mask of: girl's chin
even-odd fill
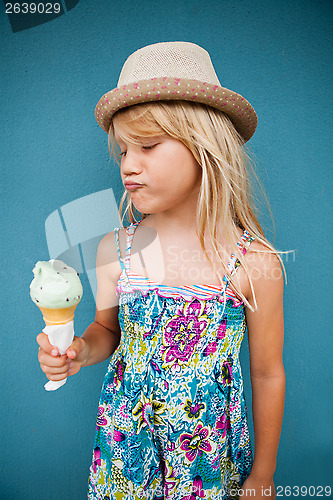
[[[147,214],[145,215],[156,213],[158,213],[162,210],[154,209],[145,204],[135,203],[132,199],[132,203],[135,209],[142,214]]]
[[[147,205],[140,203],[135,203],[134,199],[133,201],[132,199],[132,203],[134,207],[138,212],[143,213],[150,213],[148,208]]]

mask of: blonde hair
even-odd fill
[[[218,240],[218,229],[222,227],[225,240],[236,250],[239,239],[238,227],[247,231],[265,246],[265,250],[255,251],[275,254],[285,270],[278,251],[266,240],[263,230],[255,214],[257,210],[254,201],[253,191],[248,172],[250,168],[258,183],[249,154],[244,146],[244,141],[235,128],[230,118],[220,111],[200,103],[191,103],[184,101],[162,101],[140,104],[123,109],[114,114],[117,121],[117,131],[122,139],[134,144],[139,143],[140,138],[166,134],[180,141],[190,150],[202,169],[202,175],[196,215],[197,233],[203,251],[211,265],[213,264],[206,250],[204,236],[208,233],[215,255],[226,271],[221,255],[224,249]],[[129,193],[125,191],[120,203],[119,214],[122,223],[127,212],[131,222],[136,222],[134,209]],[[119,162],[112,121],[109,132],[109,151]],[[238,251],[237,256],[248,276],[256,308],[256,303],[252,280],[242,254]],[[249,307],[253,309],[231,278],[230,283],[235,291]],[[214,265],[215,272],[221,283],[223,278]],[[142,219],[148,214],[140,214]],[[126,206],[123,214],[123,206],[126,201]]]

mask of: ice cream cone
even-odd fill
[[[75,269],[65,264],[63,261],[52,259],[49,261],[38,261],[33,270],[34,278],[30,285],[30,296],[34,303],[39,307],[46,325],[42,331],[48,336],[49,342],[52,346],[57,347],[59,355],[64,355],[73,342],[74,336],[74,316],[75,310],[82,297],[83,290],[78,274]],[[54,391],[66,383],[67,378],[60,381],[54,381],[50,380],[44,386],[47,391]]]
[[[47,326],[52,325],[56,325],[65,324],[72,320],[73,320],[76,307],[77,307],[78,303],[73,306],[66,308],[51,309],[47,308],[39,307],[39,308],[42,313],[44,321]]]

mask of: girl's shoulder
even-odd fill
[[[281,258],[277,252],[271,249],[262,242],[254,239],[249,246],[244,257],[245,263],[249,272],[249,276],[252,280],[255,287],[265,289],[267,286],[268,282],[273,283],[273,282],[279,287],[283,287],[283,271]]]
[[[103,267],[105,271],[109,270],[113,274],[118,272],[118,255],[116,242],[115,235],[115,230],[103,236],[98,246],[97,254],[96,267],[98,268]],[[126,246],[126,239],[125,244]]]
[[[255,238],[254,238],[249,245],[247,249],[246,256],[247,263],[250,263],[260,268],[263,268],[280,266],[280,259],[278,256],[278,252],[271,249],[267,245]]]
[[[277,252],[271,249],[265,242],[253,237],[249,231],[245,231],[238,227],[239,244],[234,254],[238,261],[236,279],[246,299],[253,305],[253,286],[256,294],[263,292],[268,294],[271,286],[283,288],[283,274],[281,264],[281,260],[278,256]]]
[[[138,225],[136,222],[125,227],[116,228],[101,239],[100,248],[102,254],[118,256],[117,245],[121,257],[124,258],[126,253],[126,249],[129,236],[135,232],[135,237],[134,246],[142,250],[144,248],[156,238],[156,231],[152,228],[141,223]]]

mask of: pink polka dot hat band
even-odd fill
[[[98,123],[104,131],[108,132],[112,117],[117,110],[140,103],[167,100],[182,100],[202,103],[220,110],[228,115],[245,142],[249,140],[255,132],[257,124],[257,116],[253,108],[247,100],[240,95],[226,88],[222,87],[216,74],[208,52],[196,44],[187,42],[163,42],[144,47],[131,54],[125,62],[120,75],[117,88],[113,89],[102,96],[95,109],[95,116]]]

